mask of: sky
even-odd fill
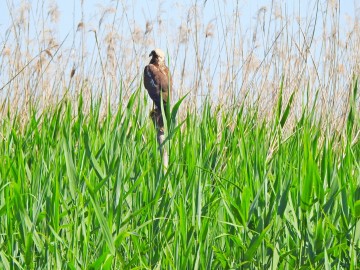
[[[105,7],[117,5],[121,8],[125,8],[131,13],[129,17],[134,19],[136,23],[141,26],[145,25],[147,20],[155,19],[158,14],[159,6],[162,12],[161,16],[165,22],[179,23],[186,15],[183,11],[182,7],[187,7],[193,4],[205,5],[203,16],[205,20],[211,20],[216,19],[216,10],[218,1],[207,0],[195,1],[196,0],[172,1],[146,0],[125,1],[127,0],[118,1],[80,0],[75,1],[65,0],[53,0],[49,1],[45,0],[22,1],[16,0],[0,0],[0,42],[3,43],[6,38],[5,34],[12,20],[12,15],[24,5],[30,5],[36,14],[31,14],[34,18],[40,14],[42,10],[47,10],[47,8],[55,3],[58,7],[59,13],[58,30],[60,39],[64,38],[67,34],[75,34],[78,23],[82,21],[92,21]],[[237,2],[240,6],[241,14],[243,18],[242,22],[248,23],[244,27],[250,26],[255,23],[258,10],[262,7],[269,7],[273,1],[269,0],[249,0],[229,1],[220,1],[224,10],[230,15]],[[346,16],[354,17],[359,10],[360,5],[360,1],[352,0],[339,0],[340,12],[340,25],[346,28]],[[314,0],[308,0],[286,1],[277,1],[288,10],[298,12],[305,16],[309,11],[309,7],[313,7]],[[338,2],[335,0],[331,0],[327,2]],[[46,17],[46,13],[41,15]],[[94,28],[96,24],[94,20]]]

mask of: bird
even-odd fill
[[[150,97],[153,101],[157,109],[157,111],[161,112],[161,96],[163,101],[163,107],[166,108],[167,101],[172,89],[172,80],[171,75],[168,68],[165,63],[165,53],[160,49],[158,48],[151,51],[148,57],[152,57],[149,64],[145,67],[144,72],[144,85]]]
[[[159,132],[162,133],[164,132],[164,122],[162,117],[163,113],[166,115],[166,110],[162,113],[161,106],[161,99],[163,103],[163,108],[167,108],[168,97],[169,99],[172,89],[172,80],[171,75],[168,68],[165,63],[165,53],[160,49],[158,48],[151,51],[149,55],[151,58],[150,62],[144,69],[144,85],[150,97],[154,101],[155,108],[151,111],[150,116],[154,123],[157,127]]]

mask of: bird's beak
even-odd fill
[[[154,57],[156,56],[156,54],[154,50],[153,49],[149,55],[150,58],[151,56]]]

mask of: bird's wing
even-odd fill
[[[172,79],[169,70],[166,66],[163,66],[161,69],[162,76],[161,81],[161,85],[162,91],[166,93],[166,96],[170,90],[171,93],[172,85]]]
[[[169,85],[172,85],[171,84],[171,79],[169,80],[168,74],[168,70],[167,68],[162,70],[160,69],[156,66],[152,64],[150,64],[145,67],[144,72],[144,84],[150,96],[153,100],[158,108],[160,108],[161,104],[160,106],[161,96],[160,91],[162,91],[163,101],[165,103],[166,103],[168,95]]]

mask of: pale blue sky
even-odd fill
[[[89,22],[93,21],[95,28],[97,23],[94,19],[99,17],[102,8],[110,6],[116,6],[117,1],[83,0],[83,9],[81,6],[81,1],[72,1],[68,0],[62,1],[30,1],[29,2],[34,13],[32,13],[33,19],[37,18],[43,9],[44,13],[40,16],[46,17],[47,8],[52,2],[56,2],[59,8],[59,19],[58,28],[60,40],[70,33],[70,35],[76,31],[77,24],[82,20],[82,16],[84,16],[84,21]],[[188,7],[193,4],[197,3],[203,5],[204,1],[191,1],[187,0],[181,1],[138,0],[137,0],[133,1],[118,1],[118,11],[126,7],[129,13],[129,18],[134,18],[136,24],[140,26],[144,26],[147,20],[155,20],[160,6],[162,12],[161,16],[165,22],[171,22],[178,25],[187,14],[180,7]],[[262,7],[270,8],[272,1],[268,0],[242,0],[238,2],[241,10],[242,22],[245,23],[244,28],[251,28],[251,25],[255,24],[257,11]],[[11,20],[10,11],[14,15],[26,1],[20,0],[0,0],[0,42],[4,43],[6,31],[11,24]],[[276,1],[291,14],[300,12],[302,16],[306,16],[316,1],[312,0],[300,0],[296,1]],[[205,21],[216,19],[216,11],[218,4],[223,5],[223,9],[228,12],[229,16],[236,5],[236,1],[216,1],[208,0],[205,5],[203,16]],[[346,16],[355,17],[356,12],[360,6],[360,1],[352,0],[340,0],[340,23],[342,27],[347,27],[346,20]],[[337,1],[320,1],[323,5],[327,2],[338,2]]]

